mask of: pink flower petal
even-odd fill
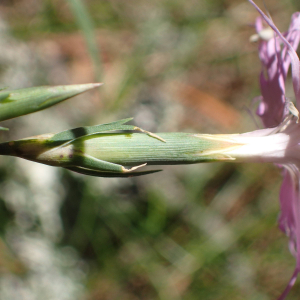
[[[279,300],[284,300],[288,294],[291,289],[294,285],[296,281],[298,273],[299,273],[299,270],[296,268],[289,282],[289,283],[284,291],[278,299]]]
[[[248,0],[256,9],[260,14],[266,22],[278,35],[286,47],[291,60],[292,70],[292,74],[293,86],[296,99],[297,103],[297,106],[300,107],[300,76],[299,71],[300,73],[300,68],[299,59],[293,47],[277,28],[271,19],[268,18],[264,13],[252,0]],[[293,20],[296,24],[297,25],[299,21],[298,20],[299,16],[296,16],[294,20]],[[299,32],[299,27],[298,30]]]
[[[260,83],[262,95],[262,100],[258,108],[257,113],[261,118],[265,127],[274,127],[279,125],[285,117],[287,112],[285,108],[285,82],[291,60],[286,46],[285,45],[281,51],[281,39],[274,37],[267,41],[265,40],[261,40],[259,46],[259,56],[262,63],[262,67],[263,69],[260,75]],[[291,24],[288,31],[283,34],[295,50],[298,46],[300,38],[300,13],[295,13],[292,17]],[[256,29],[258,33],[264,29],[262,25],[262,18],[258,17],[256,21]]]
[[[290,27],[285,34],[281,34],[270,18],[266,16],[256,4],[251,0],[247,0],[254,6],[261,16],[274,31],[279,36],[273,38],[268,41],[261,41],[259,48],[259,56],[263,66],[263,70],[260,75],[260,83],[262,95],[262,100],[258,108],[257,113],[262,119],[265,126],[270,127],[278,126],[283,120],[287,113],[285,95],[285,82],[290,63],[292,67],[292,78],[294,91],[298,109],[300,108],[300,76],[299,59],[295,51],[297,49],[300,39],[300,13],[293,14]],[[300,271],[300,172],[298,166],[294,164],[284,166],[284,179],[281,187],[280,198],[281,213],[279,219],[279,228],[284,231],[289,238],[289,246],[291,253],[296,257],[296,266],[293,274],[286,288],[278,300],[283,300],[287,295],[294,284]],[[259,32],[263,28],[262,23],[259,17],[256,22],[256,30]],[[281,50],[281,43],[284,45]]]

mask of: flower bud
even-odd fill
[[[138,173],[130,173],[143,166],[148,165],[187,164],[216,161],[233,160],[227,153],[228,149],[234,148],[240,146],[234,142],[230,142],[222,136],[213,138],[209,135],[200,135],[189,133],[163,133],[156,135],[132,125],[122,125],[131,119],[127,119],[111,123],[94,126],[78,128],[55,134],[46,134],[20,140],[8,142],[0,144],[0,155],[11,155],[53,166],[60,166],[81,173],[89,175],[98,176],[125,177],[128,172],[130,176]],[[118,133],[111,133],[116,130],[124,132]],[[131,131],[140,131],[140,133],[135,133]],[[145,174],[150,172],[148,171],[142,173]]]
[[[4,90],[0,91],[0,121],[1,121],[32,113],[49,107],[67,99],[74,96],[101,85],[101,83],[94,83],[90,84],[67,85],[63,86],[47,86],[27,88],[15,90]]]

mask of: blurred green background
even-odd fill
[[[284,289],[293,271],[295,261],[288,249],[288,238],[276,227],[279,210],[278,195],[281,179],[280,170],[272,165],[244,164],[209,164],[165,167],[163,172],[143,177],[124,179],[94,178],[14,158],[0,158],[0,299],[116,300],[244,299],[276,299]],[[11,131],[0,133],[2,141],[81,126],[98,124],[134,116],[134,124],[152,132],[176,131],[210,133],[228,133],[249,131],[262,127],[254,112],[256,104],[251,100],[260,94],[258,83],[260,64],[257,54],[257,44],[249,42],[249,37],[255,33],[253,26],[257,13],[245,0],[154,0],[150,1],[94,0],[0,0],[0,85],[16,88],[44,85],[74,84],[100,81],[105,83],[99,90],[86,93],[45,111],[3,122]],[[286,31],[292,13],[300,9],[300,2],[295,0],[266,0],[266,7],[281,31]],[[299,299],[300,285],[296,284],[287,299]],[[287,95],[294,99],[291,82],[287,81]],[[263,2],[256,2],[263,8]]]

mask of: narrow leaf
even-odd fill
[[[109,123],[92,126],[79,127],[74,129],[68,130],[56,134],[49,140],[52,141],[58,142],[56,141],[66,142],[71,141],[77,138],[97,133],[116,130],[132,130],[136,126],[130,125],[123,125],[123,124],[128,122],[134,118],[126,118],[128,119],[124,119]]]
[[[95,176],[98,177],[102,177],[113,178],[118,177],[125,178],[134,177],[151,174],[162,171],[163,170],[152,170],[140,172],[121,173],[113,172],[102,172],[91,170],[86,169],[77,167],[67,167],[66,169],[85,175]]]

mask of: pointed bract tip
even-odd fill
[[[78,84],[78,86],[86,87],[88,89],[92,89],[100,86],[104,84],[102,83],[87,83],[85,84]]]
[[[66,90],[67,91],[73,91],[75,93],[82,93],[89,90],[99,87],[104,84],[102,83],[89,83],[85,84],[74,84],[70,85],[58,86],[55,88],[62,88]]]

